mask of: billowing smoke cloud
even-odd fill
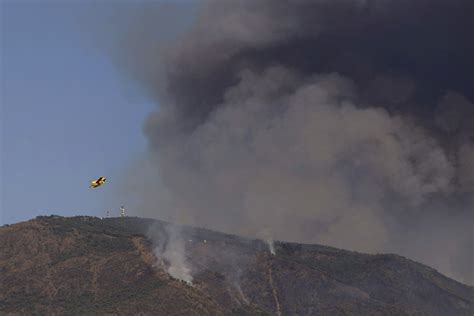
[[[235,233],[257,236],[268,230],[274,239],[325,244],[368,252],[396,252],[430,265],[448,275],[473,284],[473,242],[472,229],[474,205],[474,101],[473,79],[474,43],[472,39],[474,3],[469,0],[348,0],[252,1],[206,1],[192,29],[167,48],[158,74],[141,71],[151,62],[148,58],[132,59],[127,67],[161,107],[147,119],[145,130],[150,146],[150,158],[146,188],[139,208],[142,214]],[[141,56],[148,45],[137,44],[134,37],[135,45],[127,47],[127,56]]]

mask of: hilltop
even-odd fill
[[[0,314],[102,314],[187,315],[409,315],[473,315],[473,288],[450,279],[427,266],[393,254],[370,255],[323,246],[280,242],[274,244],[276,255],[271,254],[267,243],[193,227],[180,227],[179,239],[183,246],[185,259],[193,277],[191,285],[170,276],[166,271],[169,261],[157,259],[153,251],[157,243],[169,241],[166,229],[167,223],[155,220],[136,218],[111,218],[42,216],[31,221],[0,227]],[[150,228],[155,234],[150,240]]]

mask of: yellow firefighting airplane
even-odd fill
[[[98,178],[98,179],[90,181],[90,186],[88,187],[92,188],[96,188],[100,186],[106,182],[106,178],[102,176]]]

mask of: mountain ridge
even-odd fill
[[[159,314],[214,315],[230,314],[239,315],[311,315],[473,315],[473,288],[446,277],[427,266],[395,254],[378,254],[370,255],[326,246],[275,241],[276,255],[271,255],[267,242],[212,231],[208,229],[173,225],[157,220],[127,217],[115,218],[41,216],[31,221],[0,227],[0,303],[0,314],[33,313],[58,314],[132,314],[155,315]],[[179,280],[167,273],[174,262],[167,254],[181,253],[184,266],[189,269],[193,279],[191,285]],[[180,227],[176,246],[167,227]]]

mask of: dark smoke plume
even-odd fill
[[[145,130],[152,152],[140,180],[145,180],[137,207],[142,214],[246,235],[261,236],[270,232],[271,238],[324,244],[368,252],[396,252],[427,264],[466,283],[473,283],[474,139],[474,81],[473,0],[297,0],[291,1],[249,0],[245,1],[213,1],[204,3],[192,28],[164,50],[164,58],[160,61],[151,54],[150,35],[126,40],[127,68],[159,105],[159,109],[147,119]],[[136,24],[145,23],[148,34],[155,33],[152,14]]]

